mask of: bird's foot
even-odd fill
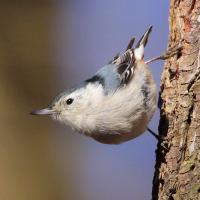
[[[178,54],[179,53],[180,53],[183,48],[181,44],[179,43],[176,44],[168,49],[168,50],[159,56],[153,58],[145,62],[147,64],[148,64],[157,60],[165,60],[173,56]]]
[[[156,138],[159,143],[163,148],[163,149],[168,150],[168,142],[165,141],[165,137],[163,137],[157,134],[149,128],[146,129]]]

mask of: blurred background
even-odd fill
[[[120,145],[104,145],[76,133],[47,117],[38,117],[27,114],[32,110],[47,106],[55,95],[81,81],[89,77],[105,64],[118,52],[124,50],[132,34],[138,39],[150,25],[155,26],[146,50],[145,58],[150,58],[159,54],[166,49],[168,33],[168,15],[169,5],[168,1],[146,0],[83,0],[54,0],[2,1],[0,3],[0,105],[1,109],[0,116],[0,200],[107,200],[138,199],[142,200],[151,199],[151,189],[154,170],[156,141],[149,133],[145,133],[136,139]],[[150,65],[158,86],[163,65],[162,61]],[[156,132],[159,118],[158,110],[149,126]]]

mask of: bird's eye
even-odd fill
[[[70,98],[66,100],[67,105],[73,104],[71,103],[75,100],[71,98]]]

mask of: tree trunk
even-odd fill
[[[200,72],[200,15],[200,0],[171,0],[170,11],[170,20],[169,47],[174,45],[176,43],[182,43],[183,49],[180,54],[166,61],[161,81],[161,94],[160,99],[161,117],[159,127],[159,134],[164,138],[163,145],[158,144],[158,147],[156,153],[156,161],[154,178],[153,182],[152,199],[155,200],[159,199],[160,200],[195,200],[200,199]],[[162,148],[165,142],[166,148]]]

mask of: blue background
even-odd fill
[[[160,1],[154,0],[150,1],[144,0],[137,1],[127,0],[122,1],[118,0],[108,0],[95,1],[89,0],[81,1],[77,0],[75,1],[63,1],[58,4],[57,11],[55,38],[54,44],[56,47],[56,65],[58,69],[56,80],[60,80],[58,87],[63,90],[89,77],[108,61],[119,51],[123,51],[131,37],[134,36],[139,39],[149,26],[153,24],[153,31],[144,54],[146,59],[151,58],[158,55],[165,50],[167,46],[168,28],[168,15],[169,5],[168,1]],[[58,153],[61,157],[62,162],[68,161],[73,148],[68,146],[65,141],[72,137],[74,143],[81,143],[79,147],[75,146],[74,148],[79,148],[78,158],[72,161],[76,171],[74,179],[77,190],[82,200],[103,200],[140,199],[150,199],[155,161],[155,151],[157,142],[150,134],[145,132],[142,136],[131,141],[117,146],[100,144],[88,138],[73,134],[73,135],[66,133],[66,128],[62,127],[59,131],[59,136],[56,134],[58,149]],[[155,80],[159,90],[159,83],[163,66],[163,62],[157,62],[150,65]],[[159,112],[158,110],[149,126],[156,132],[159,118]],[[70,152],[68,156],[65,152]]]

